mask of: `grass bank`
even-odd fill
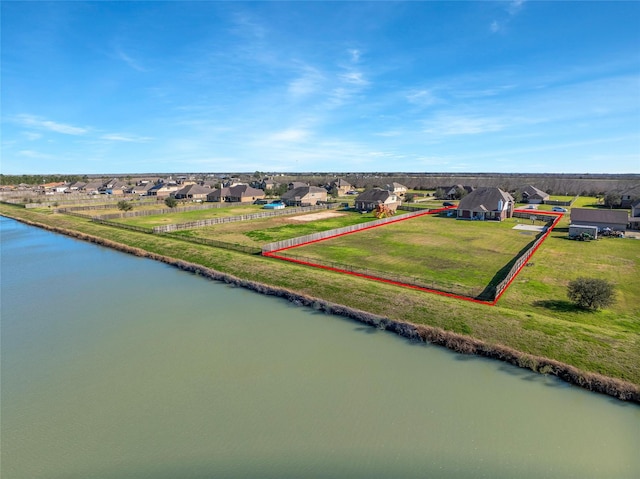
[[[234,283],[263,293],[278,295],[327,312],[341,314],[413,337],[443,345],[458,351],[494,357],[540,372],[556,375],[575,384],[623,399],[640,402],[640,349],[638,345],[637,315],[634,323],[630,318],[612,325],[608,322],[614,314],[605,311],[578,321],[571,315],[581,316],[573,311],[568,313],[532,303],[530,297],[523,294],[523,289],[517,285],[494,308],[404,289],[388,285],[304,267],[267,258],[177,241],[169,237],[143,234],[96,224],[81,218],[40,213],[0,204],[1,214],[128,252],[167,262],[212,278]]]

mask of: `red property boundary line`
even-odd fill
[[[286,257],[276,254],[280,252],[339,237],[416,218],[423,216],[435,214],[455,208],[454,206],[427,211],[423,214],[419,214],[408,218],[402,218],[382,224],[374,225],[357,230],[338,234],[324,238],[310,241],[297,245],[281,248],[273,251],[261,253],[264,256],[294,263],[349,275],[393,285],[439,295],[490,306],[494,306],[509,287],[533,255],[542,244],[563,216],[563,213],[541,211],[535,210],[536,215],[556,216],[555,220],[547,229],[534,249],[528,255],[526,259],[497,297],[492,301],[486,301],[424,287],[418,286],[374,276],[319,264]],[[513,210],[522,213],[532,213],[532,210]]]

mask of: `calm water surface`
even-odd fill
[[[151,260],[137,258],[0,218],[1,244],[2,478],[278,478],[636,478],[640,477],[640,408],[493,361],[456,355],[434,346],[412,344],[401,338],[340,318],[293,306],[284,301],[212,282]]]

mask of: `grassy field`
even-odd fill
[[[621,379],[640,385],[640,300],[640,240],[605,238],[587,243],[567,240],[568,214],[532,258],[533,265],[523,270],[495,307],[472,303],[286,262],[274,259],[174,240],[169,236],[150,235],[97,224],[85,219],[56,214],[49,214],[0,204],[0,214],[100,237],[121,244],[205,266],[236,277],[264,283],[396,320],[432,326],[468,335],[490,344],[507,346],[516,350],[556,360],[583,370]],[[607,309],[595,312],[585,312],[575,308],[566,298],[566,284],[577,276],[603,277],[616,283],[617,302]],[[268,234],[270,229],[284,225],[265,226],[261,229],[252,229]],[[275,239],[280,232],[275,228],[270,239]]]
[[[474,297],[480,295],[488,286],[493,285],[504,279],[504,268],[536,239],[537,232],[512,229],[519,223],[526,220],[511,219],[501,222],[469,222],[443,216],[427,215],[283,251],[279,255],[302,259],[324,265],[340,265],[346,269],[366,272],[388,278],[402,277],[409,283],[429,286],[433,288]]]
[[[248,246],[259,247],[264,244],[350,225],[371,221],[376,218],[371,214],[362,214],[351,211],[338,211],[339,216],[315,221],[300,221],[306,216],[313,215],[317,212],[273,217],[234,223],[228,223],[172,233],[174,235],[210,239]]]
[[[262,206],[249,204],[249,205],[229,207],[227,208],[213,208],[184,212],[166,213],[162,214],[145,216],[124,218],[115,221],[130,225],[151,228],[158,226],[169,224],[185,223],[195,221],[213,218],[228,217],[261,212],[265,211]],[[161,206],[165,207],[163,203]]]

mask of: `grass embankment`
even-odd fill
[[[534,256],[534,266],[526,269],[495,307],[489,307],[310,268],[258,256],[176,241],[169,237],[144,234],[96,224],[84,219],[59,215],[48,215],[0,204],[0,214],[82,234],[87,234],[130,247],[192,263],[246,280],[261,283],[292,292],[301,297],[315,298],[393,320],[418,325],[418,332],[422,337],[458,350],[496,357],[539,371],[552,373],[588,388],[640,402],[640,348],[638,342],[640,307],[633,299],[638,297],[639,280],[627,272],[631,269],[638,270],[640,241],[612,239],[589,243],[570,242],[561,238],[563,232],[556,232]],[[607,255],[611,253],[612,244],[624,255],[631,254],[630,263],[618,277],[616,267],[593,262],[593,269],[608,276],[616,276],[617,285],[631,281],[618,290],[619,301],[612,309],[595,313],[584,313],[574,310],[564,302],[564,284],[570,276],[567,267],[569,249],[587,247],[592,254]],[[577,250],[570,254],[582,260],[587,257]],[[589,272],[577,266],[581,275]],[[340,313],[340,307],[326,310]]]

